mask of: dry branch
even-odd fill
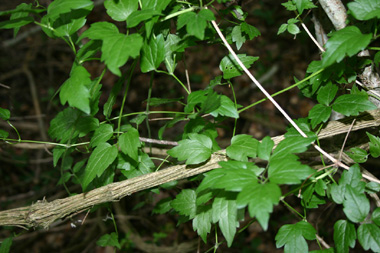
[[[119,200],[134,193],[160,185],[169,182],[186,178],[206,172],[219,167],[218,162],[227,160],[224,149],[213,154],[208,162],[199,166],[194,168],[190,168],[185,165],[181,165],[173,166],[163,170],[107,185],[93,190],[89,192],[80,194],[62,199],[59,199],[49,202],[45,200],[39,201],[30,206],[1,211],[0,214],[0,226],[19,226],[24,228],[29,227],[37,228],[38,227],[48,228],[54,221],[68,217],[89,209],[98,204],[115,201]],[[334,136],[348,131],[353,118],[347,118],[342,120],[329,122],[325,128],[320,132],[319,137],[321,139]],[[376,111],[366,112],[356,117],[356,122],[351,131],[372,127],[380,126],[380,110],[374,110]],[[276,145],[285,137],[280,136],[272,138]]]

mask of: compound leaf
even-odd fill
[[[182,14],[178,17],[177,28],[179,29],[186,25],[186,32],[202,40],[204,39],[204,35],[207,24],[207,21],[215,20],[214,14],[209,10],[207,9],[202,9],[201,11],[197,13],[193,12],[187,12]]]
[[[257,154],[257,150],[259,142],[251,136],[249,135],[241,134],[243,135],[238,135],[234,136],[231,140],[231,144],[226,150],[228,156],[233,159],[240,161],[248,161],[248,157],[250,157],[255,158]]]
[[[337,112],[338,112],[346,116],[356,116],[361,112],[368,110],[372,110],[376,109],[376,107],[373,103],[368,100],[367,96],[360,95],[356,94],[344,94],[346,95],[339,96],[335,101],[332,108]]]

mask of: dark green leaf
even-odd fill
[[[356,233],[354,224],[346,220],[340,220],[335,223],[334,228],[334,239],[335,245],[337,252],[349,252],[349,247],[353,248],[355,247],[356,239]]]
[[[0,22],[0,29],[9,29],[18,28],[28,24],[34,21],[32,17],[28,16],[26,17],[22,17],[10,20]]]
[[[361,224],[358,229],[357,233],[358,235],[358,239],[364,250],[368,250],[370,249],[374,252],[380,252],[380,228],[374,224]]]
[[[106,234],[101,237],[96,243],[98,245],[102,247],[110,246],[117,247],[119,249],[121,249],[121,245],[120,245],[117,233],[113,232],[110,234]]]
[[[315,240],[316,231],[310,224],[304,221],[297,222],[299,223],[288,225],[283,225],[279,230],[275,238],[277,248],[281,247],[285,245],[285,253],[300,252],[308,252],[308,246],[306,242],[305,238],[309,240]]]
[[[338,90],[338,86],[336,85],[334,85],[330,82],[328,82],[328,84],[320,88],[317,95],[317,99],[319,103],[324,105],[328,107],[335,97]]]
[[[150,43],[146,43],[142,46],[141,61],[140,63],[141,71],[145,73],[157,69],[164,59],[165,57],[165,52],[164,39],[162,35],[163,34],[159,34],[156,38],[152,37],[149,42]]]
[[[10,116],[10,111],[6,109],[0,107],[0,118],[4,120],[9,120]]]
[[[298,157],[292,154],[288,154],[285,156],[277,157],[274,159],[271,157],[269,165],[268,174],[269,178],[272,183],[283,184],[297,184],[309,177],[316,172],[307,165],[303,165],[298,161]]]
[[[322,59],[322,66],[325,68],[333,64],[333,63],[342,61],[345,56],[351,56],[355,55],[367,47],[371,40],[373,34],[362,34],[360,30],[355,26],[348,26],[338,31],[334,32],[330,38],[325,45],[326,49]]]
[[[245,22],[244,21],[241,25],[241,31],[248,35],[249,39],[251,40],[256,37],[261,35],[260,31],[255,27]]]
[[[376,225],[380,226],[380,207],[378,207],[373,211],[372,216],[372,220]]]
[[[75,130],[75,125],[81,114],[81,112],[80,111],[73,108],[66,108],[65,110],[57,114],[57,115],[50,123],[50,127],[48,131],[49,135],[54,139],[59,140],[64,143],[71,139],[77,137],[79,133]]]
[[[242,191],[238,194],[237,201],[238,208],[242,208],[248,205],[248,209],[251,217],[256,217],[263,229],[267,230],[268,226],[269,216],[273,209],[273,205],[278,205],[281,195],[281,191],[279,187],[275,184],[271,183],[265,184],[252,184],[246,185]]]
[[[137,161],[138,159],[138,148],[141,147],[141,143],[139,139],[139,134],[138,130],[134,128],[130,128],[127,132],[122,134],[119,138],[119,144],[121,151],[129,156],[133,159]]]
[[[49,15],[51,18],[56,17],[60,16],[59,15],[71,12],[72,10],[83,9],[90,11],[94,6],[94,5],[93,1],[89,0],[56,0],[49,4],[47,11]]]
[[[372,110],[376,109],[376,107],[373,103],[369,101],[367,97],[361,95],[349,94],[344,94],[346,95],[339,96],[335,101],[332,108],[337,112],[338,112],[346,116],[356,116],[360,114],[358,113],[368,110]]]
[[[116,146],[112,146],[107,143],[100,143],[94,150],[91,154],[87,165],[85,169],[82,181],[82,186],[85,191],[86,187],[93,181],[96,176],[100,177],[110,164],[111,165],[116,158],[118,153],[118,150]]]
[[[10,250],[12,243],[13,238],[11,237],[7,237],[9,238],[4,239],[1,244],[0,249],[0,253],[9,253],[10,251]]]
[[[205,161],[210,158],[211,154],[212,144],[212,140],[208,136],[200,134],[190,133],[188,135],[189,139],[179,141],[178,146],[175,147],[167,152],[171,156],[178,158],[180,160],[186,160],[186,164],[198,164]]]
[[[185,189],[181,191],[171,203],[171,207],[176,210],[179,214],[189,216],[190,220],[194,218],[196,214],[196,200],[197,196],[195,191],[191,189]]]
[[[352,14],[356,19],[361,20],[367,20],[375,18],[379,19],[380,17],[380,0],[356,0],[354,1],[347,4],[347,5]]]
[[[86,116],[78,119],[75,125],[75,127],[79,134],[79,137],[82,137],[86,135],[90,132],[93,131],[99,127],[99,121],[98,119],[91,116]]]
[[[89,58],[93,57],[101,48],[101,42],[97,40],[91,40],[88,42],[79,49],[76,56],[79,64],[81,64]]]
[[[152,106],[157,106],[165,104],[174,103],[179,101],[183,99],[183,97],[179,98],[151,98],[149,101],[149,105]]]
[[[248,157],[256,158],[257,154],[257,150],[259,142],[255,139],[251,137],[253,136],[242,134],[244,135],[238,135],[234,136],[231,140],[231,144],[226,150],[228,156],[233,159],[240,161],[248,161]]]
[[[95,147],[98,145],[107,141],[112,137],[113,133],[113,129],[112,125],[108,124],[101,124],[98,129],[96,129],[94,134],[92,138],[91,137],[90,145],[91,147]]]
[[[106,0],[104,3],[107,13],[113,20],[120,21],[126,21],[128,17],[130,14],[138,9],[138,0]]]
[[[243,71],[232,55],[229,55],[224,57],[220,63],[219,67],[220,69],[223,73],[223,78],[226,79],[231,79],[231,78],[239,76],[243,74]],[[251,66],[259,57],[246,56],[246,54],[241,54],[237,55],[240,60],[244,65],[248,70]]]
[[[193,229],[197,231],[198,235],[200,235],[204,242],[206,243],[207,235],[207,233],[209,233],[211,229],[212,214],[211,213],[212,209],[208,209],[208,210],[198,213],[193,220],[192,225],[193,225]]]
[[[367,216],[370,210],[370,205],[369,201],[365,195],[366,194],[360,193],[349,185],[346,185],[345,195],[345,199],[343,202],[343,206],[344,206],[343,210],[349,220],[353,222],[362,222]]]
[[[84,67],[80,66],[76,66],[72,71],[69,79],[65,81],[61,88],[60,95],[60,100],[63,106],[67,101],[70,106],[77,108],[81,110],[87,114],[90,114],[90,94],[89,85],[91,82],[90,75]]]
[[[370,145],[370,152],[373,157],[376,158],[380,156],[380,138],[371,134],[367,132],[366,133],[370,140],[369,147]]]
[[[9,133],[1,129],[0,130],[0,138],[7,138],[9,135]]]
[[[121,90],[124,79],[124,75],[122,78],[120,78],[118,82],[113,86],[110,94],[107,101],[104,105],[103,110],[103,115],[105,115],[107,119],[108,118],[109,118],[112,112],[112,109],[116,102],[117,97]]]
[[[154,214],[163,214],[168,212],[172,209],[171,205],[172,199],[170,198],[163,198],[165,199],[161,199],[155,206],[152,212]]]
[[[279,159],[283,157],[286,157],[288,154],[299,153],[305,152],[310,144],[314,141],[314,138],[307,138],[296,136],[294,137],[288,137],[283,140],[278,144],[273,153],[271,157],[271,161],[273,159]]]
[[[311,125],[313,129],[314,128],[320,123],[325,122],[329,119],[332,110],[331,107],[326,106],[321,104],[316,104],[309,112],[309,116],[308,116],[311,121]]]
[[[367,161],[368,155],[366,151],[360,148],[351,148],[349,151],[345,152],[347,155],[357,163],[363,163]]]

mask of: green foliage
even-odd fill
[[[219,168],[192,179],[192,189],[186,183],[176,196],[158,201],[152,213],[178,213],[182,222],[191,221],[194,229],[205,243],[213,227],[223,235],[228,247],[232,245],[241,221],[249,216],[257,221],[264,230],[268,230],[273,207],[282,203],[293,209],[285,200],[290,195],[300,192],[299,203],[302,207],[301,222],[280,226],[275,239],[277,248],[284,247],[285,252],[307,252],[309,248],[306,240],[316,240],[316,225],[306,222],[309,210],[333,201],[346,217],[335,222],[333,237],[336,252],[347,252],[356,245],[357,239],[364,250],[380,251],[380,208],[372,210],[367,194],[380,192],[380,184],[364,182],[358,164],[351,166],[350,170],[333,176],[335,169],[316,170],[297,156],[305,152],[317,139],[316,129],[321,129],[328,120],[333,110],[346,116],[356,116],[365,111],[377,108],[369,101],[366,90],[352,85],[367,64],[378,65],[380,57],[378,52],[365,61],[356,56],[361,50],[374,49],[368,46],[377,39],[378,25],[376,21],[380,16],[379,0],[356,0],[347,4],[350,15],[347,28],[330,33],[321,61],[311,61],[306,72],[306,78],[297,84],[303,94],[317,102],[308,113],[307,118],[297,120],[296,124],[310,137],[305,138],[293,127],[288,129],[283,140],[277,144],[268,136],[259,141],[247,134],[235,134],[241,113],[249,107],[240,110],[233,86],[233,78],[243,75],[243,70],[231,54],[224,56],[219,65],[220,72],[205,88],[191,91],[176,75],[178,64],[189,47],[221,43],[209,21],[217,20],[228,42],[245,52],[244,43],[260,35],[260,30],[246,22],[247,13],[239,5],[225,9],[210,2],[155,0],[105,0],[104,6],[110,20],[88,24],[87,17],[95,8],[92,0],[55,0],[46,8],[38,5],[22,3],[13,10],[0,12],[0,16],[9,16],[9,20],[0,22],[0,29],[14,29],[14,36],[22,26],[34,22],[41,27],[47,36],[65,41],[72,52],[74,61],[70,73],[57,92],[63,108],[51,121],[48,133],[57,146],[53,150],[53,164],[62,171],[57,185],[80,184],[85,191],[114,182],[151,173],[156,166],[151,155],[146,152],[140,138],[142,122],[146,120],[150,139],[149,115],[152,107],[173,104],[183,105],[183,111],[170,112],[171,119],[156,133],[161,139],[166,129],[182,121],[185,125],[178,136],[178,144],[167,152],[168,156],[162,163],[183,161],[191,169],[206,162],[220,149],[217,140],[219,129],[226,118],[235,121],[230,145],[217,155],[227,155],[226,161],[219,163]],[[160,97],[151,97],[152,87],[148,93],[146,111],[125,114],[126,102],[135,72],[151,73],[152,85],[156,76],[165,74],[177,82],[185,92],[174,99],[164,94]],[[279,27],[278,34],[288,32],[293,36],[302,32],[299,25],[302,21],[308,26],[307,9],[318,8],[311,0],[294,0],[281,4],[288,10],[297,14]],[[367,132],[369,143],[369,151],[354,146],[345,152],[357,163],[365,163],[370,155],[375,158],[380,157],[380,138]],[[123,244],[117,232],[101,235],[96,244],[103,247],[110,246],[122,249]],[[107,70],[117,78],[110,92],[105,92],[101,83]],[[87,64],[88,60],[105,63],[101,76],[94,76]],[[243,52],[237,55],[246,68],[250,68],[258,58]],[[0,118],[10,123],[10,111],[0,107]],[[8,252],[13,238],[8,238],[2,242],[0,251]],[[176,182],[157,187],[154,192],[165,191],[175,186]],[[9,133],[0,128],[0,138],[10,143]],[[230,84],[231,93],[221,94],[219,86]],[[115,106],[119,95],[124,95],[121,107]],[[105,104],[99,103],[101,95],[108,96]],[[156,233],[155,241],[167,234]],[[333,252],[333,249],[314,252]],[[328,160],[323,160],[320,165],[325,165]],[[231,13],[233,20],[227,20]]]

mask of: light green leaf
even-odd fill
[[[240,226],[237,220],[237,211],[236,200],[227,198],[229,196],[219,196],[215,198],[212,207],[212,215],[213,223],[219,222],[219,226],[222,233],[227,241],[228,248],[231,246],[236,232],[236,227]]]
[[[107,13],[113,20],[120,21],[126,21],[128,17],[130,14],[138,9],[138,0],[106,0],[104,3]]]
[[[161,33],[156,38],[152,37],[151,38],[149,42],[150,43],[145,43],[142,47],[141,60],[140,64],[141,70],[144,73],[154,70],[158,70],[157,69],[164,59],[165,57],[165,50],[164,39]]]
[[[186,160],[186,164],[198,164],[205,161],[210,158],[211,154],[212,144],[212,140],[208,136],[200,134],[190,133],[188,135],[189,139],[179,141],[178,145],[167,152],[171,156],[176,158],[180,160]]]
[[[232,41],[236,43],[236,47],[238,51],[246,40],[244,36],[242,34],[241,27],[242,26],[238,25],[234,27],[231,33]]]
[[[183,189],[170,204],[172,208],[176,210],[179,214],[189,216],[190,220],[194,218],[196,214],[196,200],[197,196],[195,191],[191,189]]]
[[[120,245],[117,233],[113,232],[110,234],[106,234],[101,237],[96,243],[98,245],[102,247],[110,246],[117,247],[119,249],[121,249],[121,245]]]
[[[137,26],[138,24],[142,22],[150,19],[156,16],[162,15],[161,14],[161,12],[157,10],[153,9],[145,9],[143,10],[137,10],[131,13],[128,17],[126,21],[127,21],[127,24],[128,28],[132,28]]]
[[[241,134],[243,135],[238,135],[234,136],[231,140],[231,144],[226,150],[228,156],[233,159],[240,161],[248,161],[248,157],[255,158],[257,155],[257,150],[259,142],[251,136],[249,135]]]
[[[295,24],[288,24],[287,29],[289,33],[295,35],[299,33],[300,33],[300,31],[299,27]]]
[[[78,40],[82,40],[83,38],[87,37],[94,40],[103,40],[109,37],[119,33],[119,31],[115,24],[114,24],[107,22],[98,22],[91,24],[90,28],[83,32],[81,36],[80,36]]]
[[[330,116],[332,111],[331,107],[326,106],[321,104],[316,104],[309,112],[309,116],[308,116],[311,121],[311,125],[313,129],[314,128],[319,124],[328,120]]]
[[[308,223],[304,221],[301,221],[295,224],[284,225],[280,228],[275,238],[276,242],[276,246],[277,248],[281,247],[285,245],[285,253],[300,252],[308,252],[308,246],[306,242],[305,238],[309,240],[314,240],[316,237],[316,230]]]
[[[330,82],[328,82],[328,84],[320,88],[317,95],[317,99],[319,103],[324,105],[328,107],[335,97],[338,90],[338,86],[336,85],[334,85]]]
[[[209,233],[211,229],[211,223],[212,219],[211,210],[213,209],[209,209],[205,211],[203,211],[201,212],[196,215],[192,223],[194,231],[197,231],[198,235],[200,235],[203,241],[206,243],[207,239],[207,233]]]
[[[268,226],[269,216],[273,210],[273,206],[278,204],[281,196],[281,190],[276,184],[270,183],[264,184],[254,184],[246,185],[242,191],[238,195],[237,200],[237,204],[239,209],[244,207],[248,204],[248,209],[251,217],[256,217],[263,229],[267,230]]]
[[[90,75],[84,67],[80,66],[76,66],[72,71],[69,79],[65,81],[61,88],[60,95],[60,101],[63,106],[67,101],[71,107],[75,107],[81,110],[87,114],[91,113],[90,112],[90,91],[88,87],[91,82]]]
[[[380,17],[380,0],[356,0],[354,1],[347,4],[347,5],[350,11],[355,18],[359,20],[369,20],[375,18],[379,19]]]
[[[267,136],[263,138],[263,139],[260,143],[258,149],[258,157],[264,160],[269,160],[272,150],[274,146],[274,143],[272,139],[268,136]]]
[[[93,1],[89,0],[56,0],[49,4],[47,11],[48,15],[52,18],[60,16],[62,14],[70,12],[73,10],[83,9],[89,11],[91,11],[94,6],[94,5]]]
[[[303,12],[303,10],[308,9],[314,8],[318,7],[316,6],[311,2],[313,1],[307,0],[293,0],[293,1],[295,4],[297,8],[299,14],[300,16]]]
[[[348,26],[338,31],[334,32],[330,38],[325,45],[326,50],[322,58],[322,67],[326,68],[334,63],[342,61],[345,56],[351,57],[367,47],[371,40],[373,34],[362,34],[358,27],[354,26]]]
[[[380,252],[380,228],[374,224],[361,224],[358,229],[357,233],[358,235],[358,239],[364,250],[368,250],[370,249],[374,252]]]
[[[234,118],[239,118],[239,114],[234,103],[231,100],[231,99],[224,95],[221,95],[220,98],[220,106],[215,110],[210,113],[212,116],[217,117],[219,114],[223,116]]]
[[[10,111],[6,109],[0,107],[0,118],[4,120],[9,120],[10,116]]]
[[[219,67],[220,69],[223,73],[223,78],[226,79],[231,79],[231,78],[239,76],[243,74],[243,71],[232,55],[229,55],[224,57],[220,63]],[[246,68],[249,69],[254,62],[258,60],[259,57],[246,56],[246,54],[237,54],[238,57]]]
[[[338,253],[350,252],[349,251],[349,247],[353,248],[355,247],[356,239],[356,233],[354,224],[346,220],[340,220],[335,223],[334,228],[334,240],[336,249]]]
[[[358,113],[368,110],[372,110],[376,109],[376,106],[371,102],[370,102],[366,96],[353,94],[346,94],[338,97],[333,104],[333,105],[332,109],[346,116],[356,116],[360,114]]]
[[[367,216],[370,210],[370,205],[369,201],[365,195],[366,194],[360,193],[349,185],[346,185],[345,195],[345,199],[343,202],[343,206],[344,206],[343,210],[349,220],[353,222],[362,222]]]
[[[119,138],[119,144],[121,151],[129,156],[134,160],[137,161],[138,159],[138,150],[141,146],[141,143],[139,139],[139,134],[138,130],[134,128],[130,128],[127,132],[122,134]]]
[[[218,163],[222,166],[222,168],[211,171],[205,174],[205,177],[202,181],[197,190],[199,192],[206,189],[223,189],[227,191],[233,191],[238,192],[242,190],[245,186],[257,183],[257,177],[255,173],[258,171],[258,167],[254,165],[247,162],[233,161],[226,162],[222,162]],[[232,168],[229,166],[233,166]]]
[[[251,40],[256,37],[261,35],[260,31],[255,27],[245,22],[244,21],[241,25],[241,31],[248,35],[249,39]]]
[[[96,129],[94,134],[92,138],[91,137],[90,145],[91,147],[95,147],[98,145],[107,141],[112,137],[113,133],[113,129],[112,125],[108,124],[101,124],[98,129]]]
[[[281,159],[282,157],[286,157],[288,154],[299,153],[305,152],[310,144],[314,141],[314,138],[306,138],[299,136],[291,136],[293,137],[288,137],[283,140],[278,144],[273,153],[271,157],[271,161],[273,159]]]
[[[84,172],[82,183],[83,190],[86,190],[87,186],[94,180],[96,176],[100,177],[110,164],[111,165],[116,158],[118,153],[117,147],[111,145],[107,143],[100,143],[94,150],[91,154],[87,165]]]
[[[370,150],[371,155],[375,158],[379,157],[380,155],[380,138],[371,134],[367,132],[366,133],[370,140],[369,144]]]
[[[177,29],[181,29],[182,27],[186,25],[186,30],[188,34],[193,35],[201,40],[205,39],[204,38],[204,33],[207,25],[207,21],[215,20],[214,14],[209,10],[207,9],[202,9],[199,13],[191,12],[187,12],[182,14],[178,17],[177,28]]]

